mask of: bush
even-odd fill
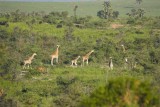
[[[135,19],[131,18],[127,21],[127,24],[135,24]]]
[[[128,78],[118,78],[116,79],[109,80],[107,85],[99,88],[91,94],[89,98],[86,99],[81,102],[80,107],[118,107],[153,107],[158,107],[160,95],[156,93],[158,92],[157,89],[152,86],[150,82],[137,80],[138,79]]]
[[[6,25],[7,23],[7,19],[5,18],[0,18],[0,25]]]

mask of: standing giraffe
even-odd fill
[[[71,61],[71,66],[73,66],[73,65],[77,66],[77,60],[81,57],[79,56],[77,57]]]
[[[128,62],[128,56],[125,48],[123,44],[120,46],[122,46],[123,56],[123,60],[125,61],[124,64],[124,69],[128,69],[129,67],[130,59]]]
[[[125,60],[124,64],[124,68],[127,69],[128,67],[128,58],[127,57],[123,60]]]
[[[93,54],[94,50],[91,50],[90,52],[83,56],[82,57],[83,65],[84,65],[85,60],[88,66],[88,61],[89,57],[91,54],[92,52]]]
[[[112,57],[110,57],[109,63],[109,67],[112,71],[113,70],[113,66]]]
[[[121,47],[122,45],[123,53],[126,53],[126,50],[123,44],[122,43]]]
[[[136,68],[137,64],[137,62],[136,62],[134,57],[133,56],[131,57],[126,57],[125,60],[124,68],[127,69],[131,69]]]
[[[136,68],[137,66],[137,62],[135,62],[133,68]]]
[[[57,47],[56,51],[52,53],[51,58],[51,64],[53,67],[53,61],[55,58],[57,63],[58,63],[58,59],[59,53],[58,55],[59,51],[59,46],[61,45],[57,45]]]
[[[34,54],[26,60],[24,60],[24,64],[23,69],[27,68],[26,67],[27,64],[29,69],[29,64],[30,66],[35,55],[38,55],[36,53],[32,53]]]

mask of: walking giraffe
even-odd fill
[[[88,61],[89,57],[94,51],[95,50],[91,50],[90,52],[83,56],[82,55],[82,59],[83,63],[82,61],[83,65],[84,65],[85,60],[87,65],[88,65]]]
[[[79,56],[77,57],[71,61],[71,66],[73,66],[73,65],[77,66],[77,60],[81,57]]]
[[[26,60],[24,60],[24,64],[23,69],[27,68],[26,67],[27,64],[29,69],[29,64],[30,66],[35,55],[38,55],[36,53],[32,53],[34,54]]]
[[[124,45],[122,43],[121,47],[122,46],[123,55],[124,65],[124,69],[128,69],[129,68],[130,60],[128,62],[128,52],[127,54],[126,49]]]
[[[126,53],[126,50],[123,44],[121,45],[122,47],[123,53]]]

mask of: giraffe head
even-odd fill
[[[61,47],[59,46],[61,45],[57,45],[57,48]]]
[[[124,47],[123,43],[121,46]]]
[[[112,57],[108,57],[111,59],[112,59]]]
[[[94,50],[90,51],[93,52],[94,52]]]
[[[128,60],[129,59],[125,58],[125,62],[128,62]]]
[[[38,54],[34,53],[33,53],[34,56]]]

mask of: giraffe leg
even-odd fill
[[[72,67],[74,62],[72,60],[71,65]]]
[[[82,61],[82,65],[84,66],[84,58]]]
[[[56,63],[58,63],[58,58],[56,58]]]
[[[26,63],[24,61],[23,69],[27,68],[26,67]]]
[[[88,58],[86,62],[87,64],[88,66]]]
[[[77,66],[77,60],[75,63],[75,66]]]
[[[53,59],[55,58],[51,58],[51,64],[53,67]]]
[[[30,63],[29,66],[30,64],[30,69],[32,69],[32,67]]]

